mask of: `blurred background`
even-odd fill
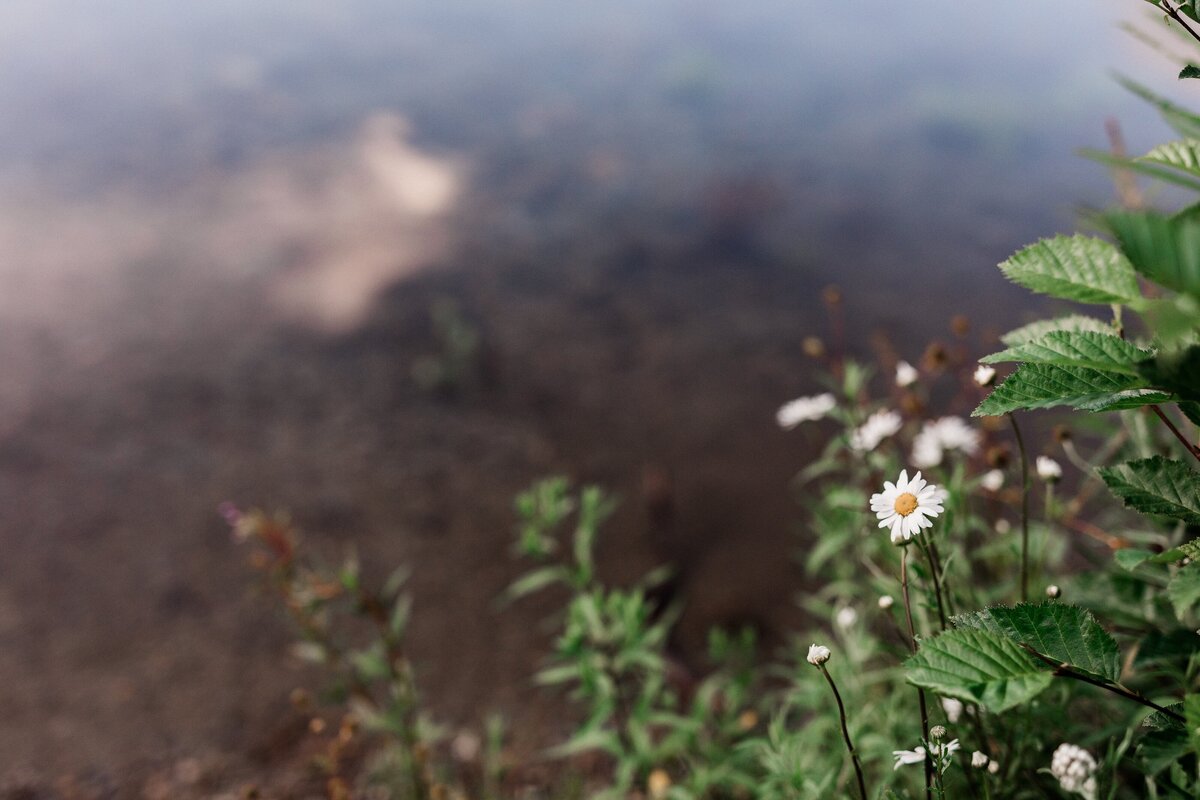
[[[806,335],[854,350],[886,332],[897,356],[915,361],[957,313],[969,316],[975,342],[1034,313],[993,267],[1023,243],[1074,227],[1076,207],[1111,202],[1111,175],[1072,154],[1078,146],[1109,147],[1104,120],[1117,118],[1135,154],[1167,136],[1154,114],[1112,81],[1113,70],[1170,88],[1151,52],[1117,23],[1153,24],[1136,0],[1010,0],[1006,3],[628,0],[568,5],[550,0],[190,2],[9,0],[0,6],[0,280],[0,777],[9,791],[40,784],[153,797],[156,777],[185,763],[252,779],[293,768],[295,736],[287,693],[307,678],[287,655],[287,624],[251,587],[250,572],[215,510],[220,502],[290,510],[306,534],[334,555],[354,548],[368,572],[413,566],[413,654],[430,707],[451,725],[474,726],[493,708],[509,717],[518,745],[535,749],[562,714],[527,678],[546,646],[537,604],[499,614],[493,600],[520,569],[509,563],[512,494],[534,478],[555,471],[607,485],[624,499],[605,547],[606,571],[619,578],[669,560],[679,567],[685,653],[712,623],[749,622],[778,633],[794,622],[798,579],[787,559],[804,541],[787,485],[810,445],[774,427],[775,408],[816,386],[801,347]],[[644,484],[669,494],[676,514],[670,532],[647,533]],[[840,286],[845,329],[831,332],[822,298],[828,285]]]

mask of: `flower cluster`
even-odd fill
[[[923,469],[940,465],[947,451],[959,450],[969,456],[973,456],[979,451],[981,436],[979,432],[967,424],[962,418],[952,416],[926,422],[913,441],[912,464]]]
[[[1050,769],[1052,775],[1058,780],[1061,787],[1065,792],[1081,795],[1086,800],[1096,800],[1098,789],[1096,777],[1097,762],[1089,752],[1076,745],[1063,742],[1055,751],[1052,757]]]

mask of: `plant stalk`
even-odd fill
[[[868,800],[865,782],[859,757],[850,737],[845,709],[842,699],[834,681],[824,664],[820,664],[820,669],[830,686],[838,706],[842,733],[844,740],[853,762],[858,785],[862,800]]]
[[[1028,571],[1029,527],[1029,506],[1030,482],[1028,456],[1022,435],[1014,414],[1009,411],[1008,416],[1016,438],[1021,461],[1022,485],[1022,498],[1021,519],[1022,529],[1021,552],[1021,587],[1020,595],[1023,602],[1028,600]]]
[[[901,546],[901,587],[910,641],[914,654],[918,648],[913,621],[908,584],[907,561],[907,554],[908,546]],[[928,711],[924,689],[917,687],[922,729],[920,738],[923,742],[927,738],[929,729]],[[924,764],[925,768],[925,792],[927,800],[932,800],[933,767],[932,756],[927,747]]]
[[[1185,717],[1148,699],[1143,695],[1120,684],[1105,681],[1077,671],[1068,664],[1059,662],[1039,652],[1028,645],[1021,645],[1029,652],[1043,662],[1055,668],[1054,676],[1067,677],[1101,688],[1155,710],[1175,720],[1186,724]]]
[[[1188,440],[1166,414],[1162,410],[1157,404],[1152,404],[1150,407],[1178,440],[1179,440],[1192,456],[1200,460],[1200,448],[1192,444]]]

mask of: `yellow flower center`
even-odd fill
[[[894,505],[895,511],[901,515],[906,517],[915,511],[918,505],[917,497],[910,493],[906,492],[899,495],[896,499]]]

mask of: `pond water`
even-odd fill
[[[215,752],[234,761],[273,738],[289,686],[279,678],[287,631],[244,587],[248,575],[213,509],[222,501],[287,508],[328,547],[356,546],[366,565],[416,564],[413,643],[429,700],[442,718],[466,724],[492,706],[509,710],[530,743],[556,715],[532,698],[527,676],[545,644],[534,612],[496,617],[493,600],[517,571],[508,561],[511,494],[553,469],[615,487],[625,498],[605,567],[624,577],[667,559],[681,565],[692,645],[712,622],[752,620],[777,630],[795,624],[795,507],[786,486],[811,446],[774,429],[774,408],[813,385],[799,342],[824,329],[819,290],[842,285],[854,343],[882,330],[913,361],[956,311],[971,314],[979,331],[1019,325],[1031,301],[1000,278],[993,265],[1033,238],[1072,229],[1076,204],[1105,204],[1113,194],[1106,171],[1071,155],[1078,146],[1107,147],[1104,120],[1118,118],[1134,153],[1166,137],[1161,124],[1109,77],[1113,69],[1176,93],[1171,70],[1116,26],[1143,13],[1139,0],[859,3],[788,0],[609,2],[374,0],[247,2],[10,0],[0,7],[0,265],[0,522],[7,566],[0,574],[0,703],[10,723],[0,737],[9,764],[44,774],[92,768],[132,777],[172,753]],[[428,312],[448,297],[483,339],[478,383],[450,401],[419,389],[411,368],[438,348]],[[647,542],[637,500],[644,473],[669,476],[678,513],[675,538]]]

